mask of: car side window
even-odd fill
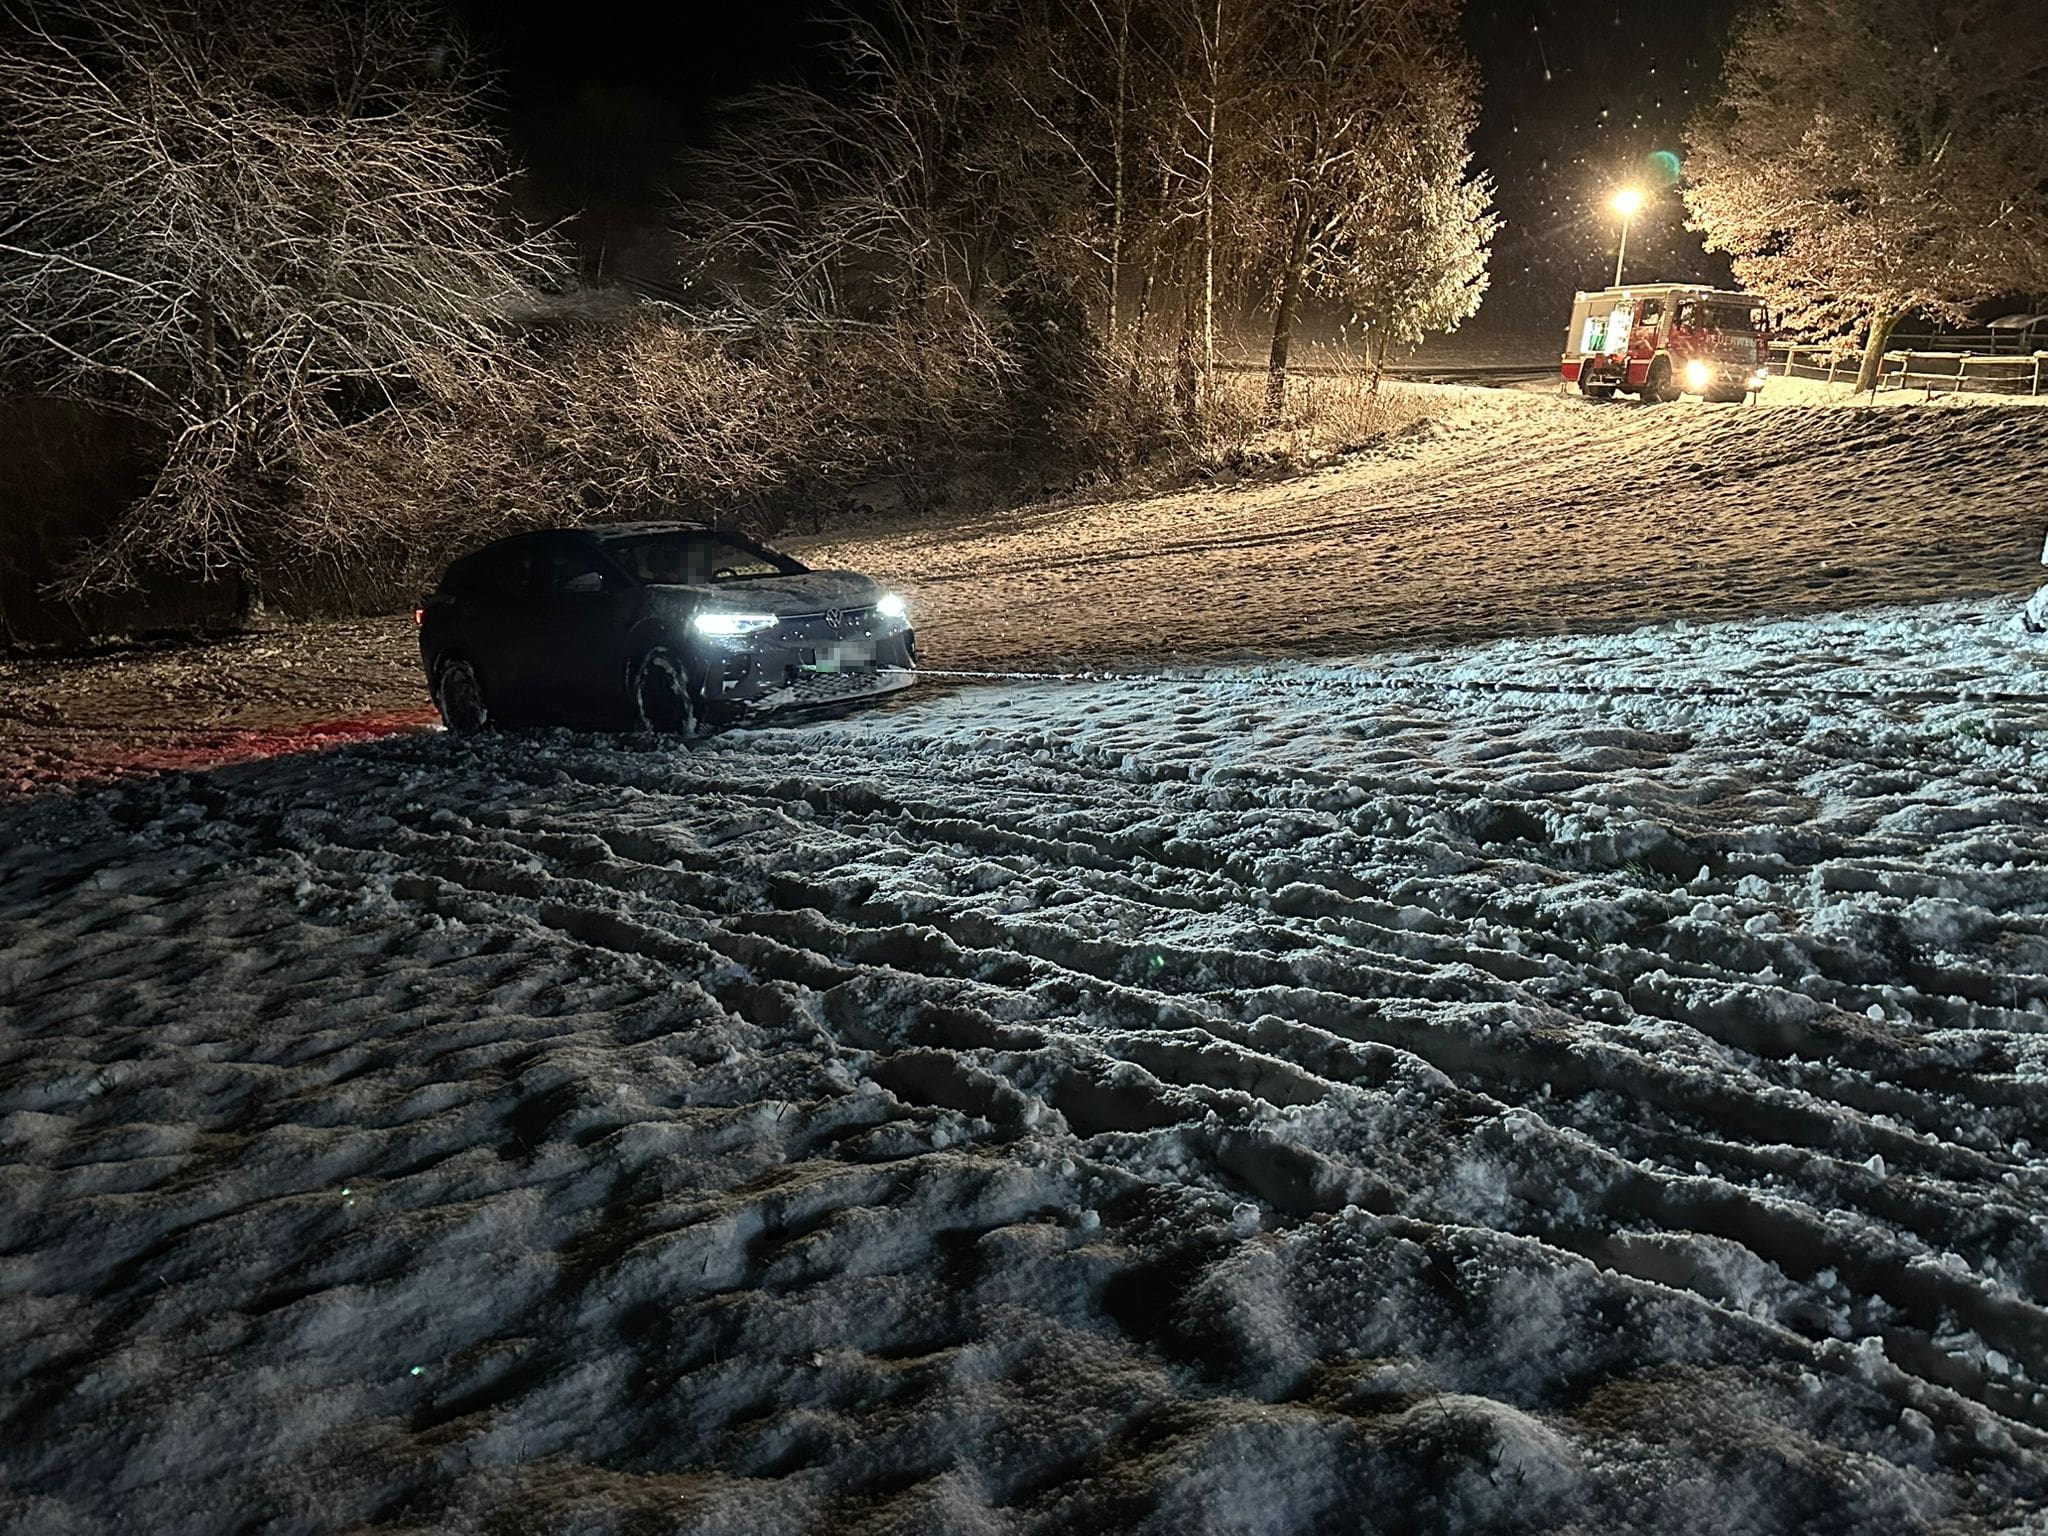
[[[459,562],[449,570],[447,589],[463,597],[497,600],[522,600],[528,596],[532,555],[526,546],[505,549],[488,549]]]
[[[550,543],[541,555],[539,592],[545,596],[570,595],[602,592],[609,585],[616,585],[616,577],[605,560],[588,546],[577,542]]]
[[[660,585],[698,585],[710,580],[701,542],[695,537],[673,534],[613,541],[609,551],[632,576],[642,582]]]
[[[1654,327],[1660,323],[1664,314],[1664,300],[1655,298],[1644,300],[1636,317],[1636,325],[1640,327]]]

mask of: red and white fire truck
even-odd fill
[[[1577,293],[1561,365],[1562,378],[1593,398],[1609,398],[1617,391],[1632,392],[1645,401],[1671,401],[1687,393],[1713,401],[1739,401],[1762,388],[1766,376],[1769,314],[1751,295],[1689,284],[1639,284]]]

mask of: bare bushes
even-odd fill
[[[1002,394],[1002,362],[975,329],[958,333],[902,325],[794,329],[744,325],[710,328],[685,323],[671,312],[649,305],[620,320],[544,329],[517,356],[465,394],[387,414],[354,431],[331,433],[308,445],[296,465],[297,516],[312,524],[348,517],[375,534],[371,561],[399,582],[415,581],[457,549],[524,527],[661,514],[752,526],[779,526],[798,504],[834,500],[851,484],[884,475],[934,476],[986,441]]]
[[[1197,466],[1208,471],[1281,473],[1382,442],[1414,427],[1431,414],[1427,398],[1413,390],[1383,383],[1371,367],[1327,368],[1312,372],[1295,371],[1288,376],[1284,404],[1277,414],[1273,409],[1269,374],[1244,371],[1218,373],[1208,418],[1209,429],[1197,457]]]

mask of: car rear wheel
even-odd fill
[[[1590,362],[1582,363],[1579,381],[1579,388],[1583,397],[1599,400],[1611,400],[1615,391],[1612,383],[1601,383],[1589,381],[1587,374],[1590,369]]]
[[[467,659],[459,656],[447,659],[439,669],[434,690],[434,701],[445,726],[456,734],[471,735],[485,730],[490,725],[490,713],[475,669]]]
[[[648,653],[635,668],[633,694],[637,723],[642,730],[685,737],[695,734],[698,722],[697,702],[685,666],[673,653],[664,649],[657,649]]]

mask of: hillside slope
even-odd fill
[[[2015,407],[1868,409],[1845,406],[1640,407],[1503,391],[1436,387],[1444,415],[1395,444],[1310,477],[1114,502],[1041,508],[963,529],[933,527],[805,542],[796,547],[812,563],[877,570],[913,595],[932,664],[969,667],[1124,662],[1137,658],[1343,653],[1407,644],[1613,628],[1667,619],[1789,613],[2032,590],[2048,514],[2039,489],[2048,454],[2048,412]]]
[[[950,526],[939,522],[790,542],[812,564],[873,569],[911,595],[926,665],[942,669],[1033,669],[1387,651],[1407,645],[1625,628],[1666,619],[1802,613],[1975,595],[2019,602],[2037,583],[2044,521],[2038,467],[2048,462],[2048,411],[2015,406],[1869,409],[1839,405],[1640,408],[1494,390],[1421,386],[1441,415],[1398,441],[1305,477],[1139,498],[1032,508]],[[409,618],[300,625],[201,646],[55,661],[0,661],[0,792],[92,776],[274,755],[431,722]]]

